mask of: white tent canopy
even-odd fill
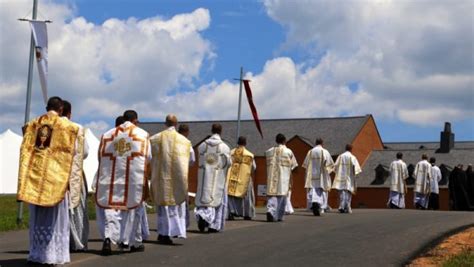
[[[20,148],[22,141],[22,137],[9,129],[0,135],[0,194],[16,194],[17,192],[18,171],[19,167]],[[100,142],[89,129],[86,129],[86,138],[89,148],[89,155],[84,163],[84,169],[89,191],[91,190],[91,185],[98,167],[98,155],[97,153]]]

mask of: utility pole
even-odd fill
[[[24,122],[24,124],[28,123],[30,119],[30,114],[31,94],[32,80],[33,70],[33,66],[35,54],[34,55],[35,47],[33,32],[31,35],[30,48],[29,63],[27,83],[26,102]],[[23,219],[23,202],[18,202],[17,224],[19,225],[22,223]],[[33,3],[32,20],[36,20],[37,16],[37,11],[38,1],[34,0]]]

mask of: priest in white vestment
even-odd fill
[[[240,136],[237,143],[238,147],[233,149],[230,153],[232,164],[227,174],[227,178],[228,188],[227,192],[228,196],[228,219],[232,220],[236,217],[242,217],[246,220],[250,220],[255,217],[255,199],[252,178],[252,173],[255,171],[256,167],[254,156],[251,152],[246,149],[247,141],[246,137]]]
[[[396,155],[396,160],[390,164],[390,188],[389,199],[387,204],[389,208],[396,209],[405,209],[405,196],[407,192],[406,180],[409,176],[408,170],[406,164],[403,160],[403,154],[399,151]]]
[[[212,124],[212,135],[198,146],[199,156],[199,161],[198,182],[195,203],[195,214],[199,230],[203,233],[207,228],[209,233],[214,233],[223,231],[225,223],[225,217],[227,214],[227,188],[226,177],[227,171],[231,163],[230,156],[230,148],[222,140],[220,136],[222,132],[222,126],[219,124]]]
[[[70,262],[70,228],[68,211],[69,207],[69,192],[78,188],[69,188],[74,155],[78,155],[83,146],[83,139],[79,132],[79,127],[71,122],[60,117],[63,109],[63,100],[58,97],[51,97],[47,103],[47,113],[32,120],[25,125],[23,140],[21,145],[17,200],[29,203],[29,247],[28,262],[34,265],[39,264],[60,265]]]
[[[337,189],[339,192],[339,213],[352,213],[351,204],[352,198],[352,194],[355,194],[357,189],[356,182],[356,176],[362,172],[358,161],[356,157],[351,153],[352,149],[352,145],[348,144],[346,146],[346,151],[338,157],[335,163],[335,178],[332,187],[333,189]]]
[[[429,201],[429,197],[431,190],[431,177],[432,169],[431,165],[428,161],[428,156],[425,154],[422,155],[422,160],[416,164],[414,172],[415,181],[414,194],[414,204],[416,209],[423,209],[423,210],[428,208]]]
[[[144,200],[147,192],[148,166],[151,159],[151,151],[147,132],[137,126],[138,122],[138,114],[132,110],[126,110],[123,116],[125,122],[102,135],[99,150],[99,168],[96,189],[97,221],[103,240],[102,255],[108,255],[112,254],[111,243],[118,244],[123,248],[130,248],[130,252],[144,251],[143,239],[147,237],[148,229],[141,229],[148,224],[143,222],[146,218],[146,213]]]
[[[186,203],[188,196],[188,176],[189,166],[194,157],[191,143],[187,138],[176,131],[176,127],[178,121],[175,115],[170,114],[166,118],[165,122],[167,129],[151,137],[150,142],[152,149],[152,158],[151,169],[152,173],[151,184],[151,190],[154,201],[156,205],[157,215],[157,221],[158,243],[168,245],[173,243],[170,237],[186,238],[186,211],[187,207]]]
[[[76,153],[74,154],[72,168],[69,183],[70,189],[74,188],[70,193],[70,205],[69,209],[70,231],[70,251],[84,251],[88,249],[89,222],[87,208],[87,182],[83,170],[83,161],[87,158],[89,149],[85,135],[85,130],[81,125],[71,121],[74,124],[79,128],[79,137],[84,140],[84,145],[80,150],[78,147]],[[69,101],[63,100],[63,110],[62,114],[63,118],[70,121],[72,114],[72,106]]]
[[[308,208],[311,209],[314,215],[319,217],[328,207],[328,194],[331,189],[331,180],[330,173],[333,171],[334,163],[329,151],[323,148],[323,140],[320,138],[316,138],[316,146],[307,153],[303,166],[306,170],[305,183],[305,187],[307,190],[307,198]]]
[[[431,191],[429,197],[429,201],[428,208],[431,210],[438,210],[439,208],[439,182],[440,182],[442,178],[442,174],[440,169],[436,164],[436,160],[435,156],[430,158],[430,163],[432,167],[431,170],[431,182],[430,180],[431,187]]]
[[[283,134],[279,133],[276,137],[277,146],[271,148],[265,152],[267,169],[267,212],[266,214],[268,222],[282,221],[285,213],[285,209],[287,205],[287,201],[291,176],[292,172],[298,165],[295,157],[292,151],[286,147],[286,138]]]

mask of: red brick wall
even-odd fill
[[[366,123],[353,141],[352,143],[353,147],[352,153],[356,156],[361,166],[362,167],[372,150],[377,149],[383,149],[383,143],[380,137],[374,120],[372,116],[370,116]]]

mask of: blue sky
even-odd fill
[[[185,120],[235,119],[237,83],[232,79],[238,77],[240,65],[252,80],[255,101],[262,118],[346,116],[373,114],[383,141],[437,141],[445,121],[451,121],[457,140],[474,140],[474,63],[468,59],[473,51],[473,27],[466,10],[474,5],[469,1],[459,1],[452,5],[439,1],[421,1],[417,2],[378,0],[364,2],[356,1],[172,1],[84,1],[40,1],[40,15],[55,20],[50,29],[50,92],[70,99],[76,109],[76,120],[90,128],[97,134],[107,129],[121,110],[131,107],[139,111],[143,121],[161,120],[165,113],[173,112]],[[2,42],[1,49],[10,53],[1,57],[0,96],[0,131],[10,128],[17,132],[21,124],[24,98],[26,44],[18,47]],[[29,1],[7,2],[0,9],[2,34],[21,43],[28,40],[28,28],[9,18],[27,13]],[[33,116],[41,113],[43,109],[38,90],[33,93]],[[244,106],[243,118],[250,118],[248,107]],[[422,22],[417,19],[421,11],[426,15]]]

